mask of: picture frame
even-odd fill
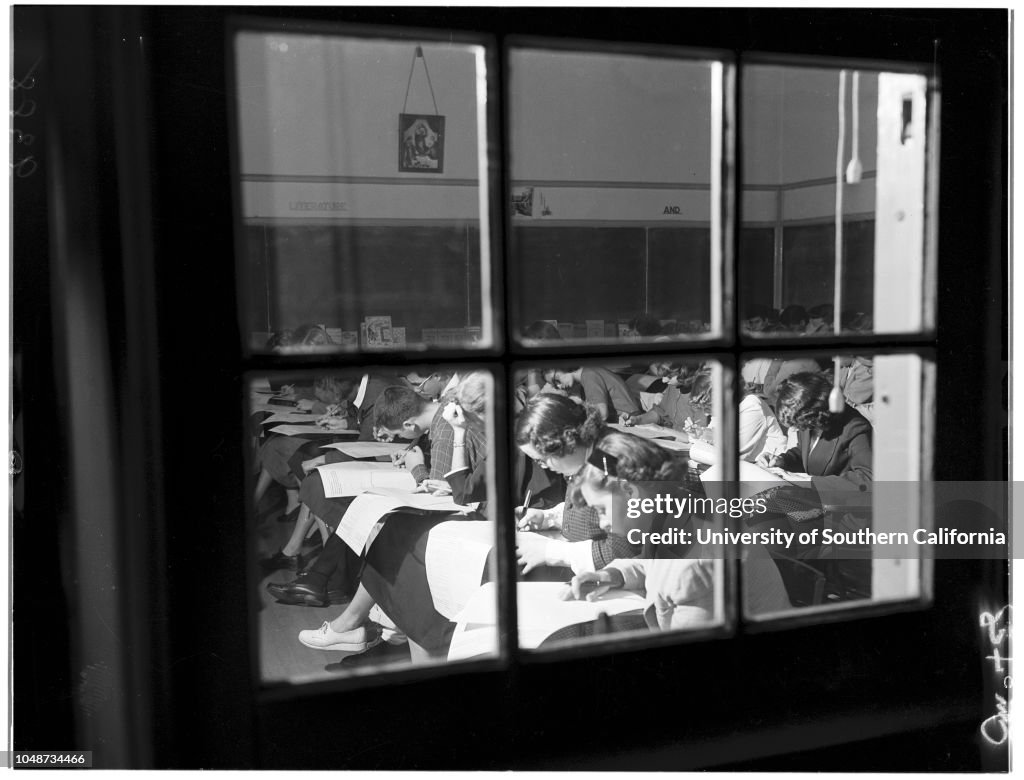
[[[400,172],[441,174],[444,170],[445,126],[445,116],[439,115],[400,113],[399,118],[399,127],[398,168]]]

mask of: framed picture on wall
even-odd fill
[[[400,172],[435,173],[442,173],[444,168],[445,117],[440,115],[402,114],[399,119],[399,163],[398,168]]]

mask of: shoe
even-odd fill
[[[301,552],[292,556],[285,555],[279,550],[270,557],[261,560],[259,564],[264,571],[273,571],[285,569],[293,571],[301,571],[311,559],[312,555],[303,555]]]
[[[332,651],[342,651],[352,653],[361,653],[381,643],[380,634],[371,626],[365,626],[346,632],[339,633],[332,629],[329,622],[325,622],[318,630],[304,630],[299,633],[298,638],[303,645],[314,649]]]
[[[278,601],[285,604],[319,607],[325,607],[333,603],[342,603],[345,599],[345,593],[335,590],[329,591],[324,587],[312,582],[307,572],[300,572],[293,582],[283,583],[270,582],[266,584],[267,591]]]

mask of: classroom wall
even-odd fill
[[[483,60],[472,46],[421,43],[439,113],[446,117],[444,172],[431,174],[398,172],[398,116],[408,95],[408,112],[435,113],[422,60],[414,61],[415,42],[247,32],[236,38],[242,213],[253,230],[247,245],[247,326],[260,332],[312,320],[350,329],[354,314],[395,314],[371,309],[401,306],[383,299],[370,280],[405,281],[411,296],[431,287],[421,271],[438,274],[444,287],[462,286],[472,303],[449,311],[411,310],[406,316],[410,339],[422,328],[479,325],[480,147],[477,98]],[[511,53],[510,66],[511,175],[515,194],[532,191],[533,209],[513,216],[513,254],[525,278],[573,278],[585,301],[603,301],[601,289],[615,290],[619,301],[597,303],[597,313],[549,300],[535,290],[520,312],[525,324],[535,319],[626,319],[646,311],[663,318],[708,318],[712,65],[699,61],[532,50]],[[741,242],[740,302],[813,305],[831,299],[831,223],[834,186],[820,181],[834,175],[835,131],[822,117],[834,117],[838,75],[833,71],[755,66],[746,70],[744,181],[753,188],[744,193],[745,236]],[[844,187],[845,213],[857,219],[874,212],[876,76],[860,78],[860,156],[868,176],[861,184]],[[870,307],[873,253],[865,228],[849,230],[847,269],[851,306]],[[775,234],[781,216],[784,272],[778,279]],[[397,262],[394,276],[382,272]]]

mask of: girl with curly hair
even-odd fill
[[[649,506],[669,507],[691,495],[681,483],[686,464],[653,442],[625,433],[606,431],[596,441],[587,462],[572,480],[570,494],[596,509],[602,529],[630,536],[651,532],[659,542],[645,541],[639,557],[613,561],[598,571],[575,575],[565,598],[595,600],[611,589],[622,588],[646,592],[645,622],[652,629],[669,630],[696,626],[714,619],[717,584],[720,580],[716,568],[722,553],[697,541],[696,527],[706,522],[702,517],[672,509],[641,511],[646,498]],[[745,607],[750,615],[786,610],[791,606],[779,571],[763,545],[745,546],[742,558],[745,586]],[[688,532],[688,543],[678,532]]]
[[[798,430],[798,445],[772,459],[765,459],[769,466],[811,475],[813,486],[819,491],[828,490],[869,489],[872,481],[872,427],[855,409],[847,405],[841,413],[829,411],[829,397],[833,384],[830,374],[805,372],[792,375],[780,385],[777,406],[778,419],[784,425]]]
[[[538,566],[568,566],[576,573],[595,570],[616,558],[635,555],[639,548],[629,543],[621,536],[601,530],[595,511],[588,507],[577,507],[569,500],[546,510],[526,506],[518,508],[517,557],[525,575]],[[606,431],[600,411],[561,395],[542,393],[530,400],[517,419],[514,438],[521,452],[539,466],[568,480],[583,467],[596,440]],[[559,529],[563,538],[554,540],[529,531]]]

